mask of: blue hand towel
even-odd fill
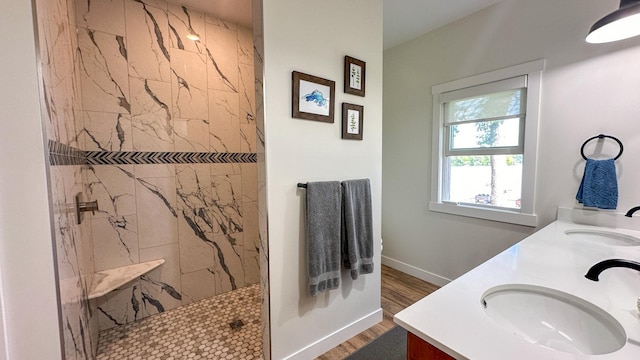
[[[618,192],[617,180],[614,159],[600,160],[587,159],[583,177],[576,198],[578,202],[588,207],[594,207],[602,209],[616,209],[617,206]]]
[[[306,193],[306,226],[309,287],[310,293],[313,297],[321,292],[338,288],[340,284],[341,273],[340,264],[341,210],[341,189],[339,181],[331,182],[308,182]]]
[[[342,254],[343,264],[346,269],[349,269],[352,279],[357,279],[360,274],[365,274],[372,273],[374,269],[373,258],[373,241],[372,208],[370,183],[369,179],[361,179],[359,180],[351,180],[342,182],[343,196],[343,218],[342,241]]]

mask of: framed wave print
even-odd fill
[[[293,85],[292,98],[292,117],[297,118],[325,122],[334,123],[335,94],[335,82],[333,81],[310,75],[295,71],[292,74]]]

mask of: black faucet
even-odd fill
[[[590,268],[585,276],[588,279],[594,281],[599,281],[599,276],[601,272],[607,269],[617,267],[621,267],[628,268],[636,270],[640,272],[640,262],[622,259],[607,259],[609,260],[604,260],[594,265]]]
[[[632,217],[632,216],[636,211],[640,210],[640,206],[636,206],[628,210],[628,212],[624,215],[627,217]]]

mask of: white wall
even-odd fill
[[[2,295],[7,353],[8,359],[61,359],[61,353],[53,260],[53,253],[50,226],[43,137],[39,111],[40,107],[36,70],[36,56],[31,8],[31,1],[12,1],[3,3],[3,9],[0,15],[0,45],[3,54],[0,59],[0,175],[0,254]]]
[[[364,0],[294,1],[264,1],[265,123],[269,240],[272,358],[283,359],[295,354],[292,358],[308,359],[316,356],[376,322],[381,321],[380,302],[381,166],[382,116],[382,0]],[[305,192],[296,188],[297,182],[371,178],[374,216],[375,261],[376,271],[355,281],[343,276],[341,288],[312,298],[308,295],[304,232],[301,215]],[[291,74],[294,70],[336,81],[336,116],[333,124],[291,118]],[[366,98],[343,93],[343,62],[346,54],[366,62]],[[364,141],[341,140],[341,102],[364,105]]]
[[[543,77],[536,190],[536,209],[541,227],[555,220],[557,206],[573,206],[584,164],[579,152],[581,144],[591,136],[604,133],[619,137],[625,145],[625,152],[618,162],[620,198],[617,206],[620,213],[640,203],[638,156],[640,152],[640,74],[636,67],[640,57],[640,38],[610,44],[594,45],[583,42],[587,31],[596,20],[617,8],[619,2],[595,0],[506,0],[496,5],[387,51],[384,56],[383,220],[384,256],[390,258],[389,263],[408,267],[436,282],[455,278],[527,236],[536,229],[427,211],[431,181],[431,127],[432,120],[431,87],[437,84],[542,58],[548,61]]]

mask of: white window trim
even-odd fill
[[[545,59],[534,61],[433,86],[432,90],[433,104],[432,173],[431,199],[428,210],[438,212],[534,227],[537,226],[537,216],[535,212],[535,187],[537,156],[537,152],[541,88],[541,74],[545,66]],[[476,206],[469,204],[460,204],[441,200],[442,188],[444,153],[444,114],[442,103],[441,94],[452,91],[502,80],[527,74],[527,96],[522,179],[522,208],[517,210]]]

